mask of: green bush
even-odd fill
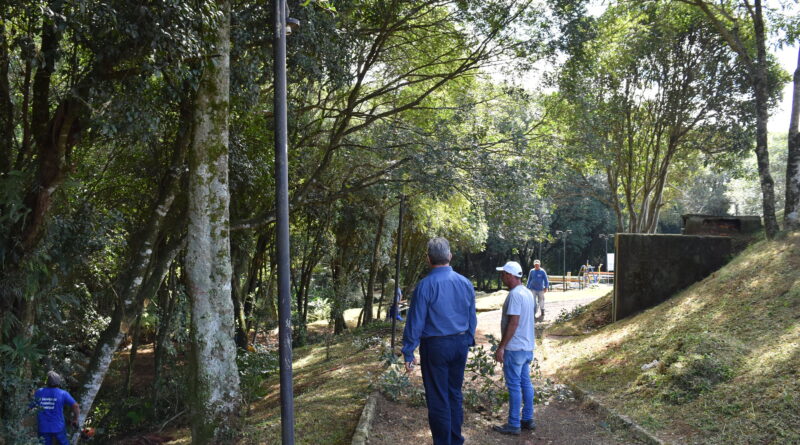
[[[583,313],[587,310],[587,305],[580,305],[573,308],[572,310],[568,311],[565,309],[561,309],[555,321],[556,324],[560,323],[564,323],[577,317]]]
[[[264,381],[279,370],[280,363],[278,351],[270,351],[259,345],[255,345],[252,351],[239,350],[237,357],[237,362],[240,379],[240,386],[245,402],[249,404],[267,394],[266,390],[263,386]]]
[[[490,348],[478,347],[472,347],[472,353],[466,365],[465,380],[467,384],[463,392],[465,406],[469,409],[478,412],[488,412],[493,413],[499,410],[504,402],[508,401],[508,393],[502,384],[502,380],[496,378],[496,363],[494,359],[494,353],[497,349],[499,342],[494,336],[488,334],[487,338],[490,344]]]

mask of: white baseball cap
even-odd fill
[[[540,260],[536,259],[537,260],[534,260],[533,264],[535,265],[537,264],[541,264]]]
[[[519,263],[514,261],[508,261],[504,266],[495,268],[498,271],[504,271],[516,277],[522,277],[523,274],[522,269]]]

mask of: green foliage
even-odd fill
[[[578,305],[570,310],[562,309],[559,313],[555,321],[556,324],[560,323],[564,323],[573,319],[579,316],[584,313],[587,309],[588,305]]]
[[[264,382],[278,371],[280,366],[278,351],[274,350],[268,350],[260,345],[255,345],[252,351],[239,350],[237,356],[237,362],[240,379],[240,388],[246,403],[251,403],[267,395],[267,390],[263,385]]]
[[[39,442],[34,440],[35,426],[34,413],[29,406],[31,401],[30,397],[36,387],[36,381],[26,376],[29,364],[37,363],[42,356],[43,351],[39,349],[28,339],[20,337],[15,337],[7,344],[0,344],[0,388],[5,396],[5,416],[0,433],[10,444],[31,445]],[[33,368],[38,372],[38,366]]]
[[[504,386],[499,382],[496,376],[496,362],[493,356],[500,341],[491,335],[487,335],[490,345],[489,349],[482,346],[471,347],[471,355],[467,362],[465,371],[465,379],[466,387],[463,392],[463,398],[465,406],[477,412],[495,413],[501,408],[502,404],[508,400],[508,393]]]

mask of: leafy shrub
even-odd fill
[[[39,443],[35,438],[35,427],[36,423],[33,417],[33,413],[29,408],[30,399],[27,397],[36,386],[37,382],[27,377],[26,367],[28,363],[35,363],[41,356],[42,351],[36,348],[32,343],[21,337],[14,337],[9,343],[0,345],[0,388],[5,397],[3,401],[6,417],[0,424],[0,444],[5,439],[8,443],[26,445]]]
[[[494,336],[488,334],[487,338],[490,344],[490,348],[478,347],[473,347],[471,356],[466,365],[465,380],[468,384],[463,392],[465,406],[469,409],[478,412],[486,411],[492,413],[500,409],[503,403],[508,400],[508,394],[505,388],[497,377],[496,364],[493,353],[497,350],[499,342]]]
[[[355,336],[352,341],[353,347],[358,351],[362,351],[367,349],[371,347],[379,346],[383,345],[383,340],[381,336],[377,335],[364,335],[362,336]]]
[[[563,323],[573,319],[577,317],[583,313],[587,310],[587,305],[578,305],[568,312],[567,309],[561,309],[561,310],[554,323]]]
[[[411,382],[407,374],[395,366],[392,366],[378,378],[378,387],[381,393],[390,400],[394,401],[398,401],[411,390],[412,386]]]
[[[255,345],[252,351],[248,351],[240,350],[237,356],[237,362],[240,379],[241,390],[246,403],[250,403],[266,395],[266,390],[263,386],[263,382],[272,375],[279,370],[280,363],[278,351],[270,351],[259,345]]]

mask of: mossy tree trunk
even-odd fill
[[[363,324],[365,325],[372,322],[373,318],[373,295],[376,277],[379,266],[379,254],[384,228],[386,216],[385,212],[381,211],[378,221],[374,243],[371,256],[369,273],[369,277],[366,290],[364,297],[364,317]]]
[[[208,28],[209,56],[205,62],[198,89],[195,104],[194,133],[189,157],[188,228],[186,263],[191,305],[192,371],[191,423],[193,444],[214,444],[234,442],[241,405],[241,399],[234,338],[234,313],[231,295],[232,272],[229,231],[228,129],[230,65],[230,4],[226,1],[217,1],[218,21]]]
[[[800,125],[800,51],[799,49],[797,66],[793,76],[793,91],[789,130],[788,133],[788,156],[787,165],[784,222],[786,229],[795,230],[800,229],[800,133],[798,129]]]

